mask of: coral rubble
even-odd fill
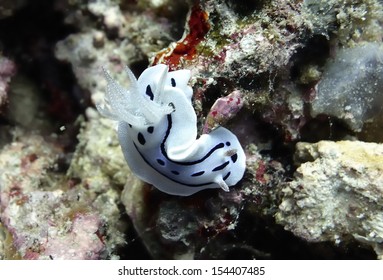
[[[121,233],[117,228],[118,212],[116,204],[116,195],[110,190],[97,197],[93,191],[86,188],[91,188],[96,184],[92,182],[84,182],[80,185],[77,178],[60,175],[59,168],[60,156],[63,152],[57,146],[36,135],[23,135],[19,140],[4,146],[0,153],[0,217],[3,225],[2,230],[7,238],[3,242],[3,258],[44,259],[95,259],[112,257],[116,245],[122,242]]]
[[[322,141],[314,144],[304,143],[298,143],[294,161],[299,165],[293,180],[285,185],[280,191],[282,198],[277,215],[277,222],[282,224],[296,235],[310,242],[331,241],[337,244],[350,242],[355,239],[364,244],[372,246],[379,258],[383,257],[383,249],[382,245],[383,235],[382,213],[383,197],[383,144],[368,143],[353,141],[342,141],[336,142]]]

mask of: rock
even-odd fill
[[[143,242],[152,258],[157,259],[204,259],[223,258],[237,251],[245,251],[248,258],[264,258],[270,252],[264,253],[257,249],[258,243],[250,241],[243,245],[244,238],[250,240],[254,238],[253,233],[259,225],[256,220],[271,210],[264,205],[270,205],[272,186],[283,177],[284,171],[278,163],[268,161],[255,152],[248,156],[247,164],[249,172],[248,176],[237,186],[233,188],[227,193],[221,190],[206,190],[189,197],[183,197],[167,195],[144,183],[136,178],[130,177],[127,182],[121,195],[121,199],[131,220],[140,238]]]
[[[379,144],[354,141],[342,141],[338,142],[322,141],[314,144],[304,143],[298,143],[295,158],[296,163],[300,164],[292,181],[286,184],[280,191],[282,198],[276,217],[277,222],[284,225],[285,229],[291,231],[299,237],[311,242],[330,241],[336,244],[352,242],[356,240],[364,244],[371,245],[379,258],[383,259],[383,211],[383,145]]]
[[[114,127],[115,123],[107,119],[100,119],[98,114],[86,122],[78,137],[79,143],[73,156],[69,169],[67,173],[69,177],[76,178],[81,178],[88,186],[88,188],[94,188],[93,191],[101,193],[106,192],[110,189],[111,185],[120,186],[124,186],[126,181],[131,175],[130,171],[125,161],[117,138],[117,134]]]
[[[2,111],[3,104],[5,104],[8,99],[8,97],[7,93],[9,89],[9,83],[11,79],[15,74],[16,72],[16,67],[14,63],[14,62],[9,59],[4,57],[0,54],[0,114],[1,114],[3,110]]]
[[[5,110],[5,118],[11,122],[25,128],[33,130],[42,130],[50,125],[47,120],[46,114],[42,108],[44,108],[44,95],[42,92],[33,81],[22,75],[16,75],[12,80],[9,90],[10,94],[8,99],[8,105]]]
[[[321,34],[330,36],[336,40],[341,45],[345,47],[352,47],[361,42],[377,42],[381,41],[383,31],[381,27],[383,15],[383,8],[380,0],[365,0],[361,1],[347,0],[342,1],[336,0],[316,1],[318,0],[303,0],[303,7],[305,18],[309,21],[311,31],[315,34]]]
[[[118,1],[110,0],[105,1],[98,0],[85,2],[79,1],[71,1],[61,7],[66,23],[76,27],[79,31],[70,35],[55,44],[55,57],[70,64],[78,84],[84,90],[90,93],[90,97],[93,104],[98,103],[103,99],[106,83],[102,71],[102,67],[118,75],[117,79],[122,85],[126,85],[127,80],[124,68],[129,65],[134,71],[139,71],[148,64],[147,58],[151,52],[155,52],[166,46],[171,40],[172,23],[164,18],[159,18],[151,13],[139,12],[138,3],[126,3],[122,4]]]
[[[193,75],[198,74],[202,76],[226,76],[239,78],[238,82],[245,82],[246,76],[266,72],[271,72],[277,68],[285,65],[300,45],[299,39],[305,23],[299,18],[300,8],[296,0],[289,4],[284,1],[262,1],[261,3],[251,4],[246,9],[238,9],[233,1],[209,1],[194,5],[191,9],[185,24],[185,32],[182,39],[173,43],[166,49],[157,53],[152,59],[155,64],[160,63],[168,64],[172,70],[182,66],[194,65]],[[295,28],[296,32],[289,32],[289,28]]]
[[[47,142],[41,136],[21,134],[17,140],[3,147],[0,154],[0,257],[8,259],[89,259],[112,258],[117,247],[123,242],[122,233],[124,223],[119,221],[120,215],[117,205],[118,196],[116,190],[110,189],[105,191],[101,194],[97,193],[97,178],[91,179],[85,177],[81,179],[63,174],[60,170],[60,156],[62,152],[55,143]]]
[[[330,115],[342,120],[353,130],[357,132],[362,130],[364,123],[369,122],[381,122],[382,118],[383,102],[383,45],[376,43],[367,43],[350,49],[341,49],[336,55],[334,59],[329,61],[325,67],[323,75],[317,86],[317,93],[315,98],[312,102],[312,108],[311,113],[314,117],[320,114]]]
[[[23,7],[27,4],[27,1],[25,0],[3,0],[0,5],[0,19],[3,19],[11,16],[19,9]]]
[[[95,30],[89,30],[85,32],[71,35],[56,44],[56,48],[55,52],[58,59],[69,62],[71,64],[77,79],[81,87],[88,90],[92,93],[92,101],[97,102],[103,95],[103,91],[106,85],[102,72],[102,67],[119,70],[116,72],[123,72],[126,63],[129,63],[129,54],[137,54],[134,46],[127,41],[120,42],[118,45],[114,42],[105,39],[100,48],[99,43],[95,44],[95,38],[104,36],[102,32]]]

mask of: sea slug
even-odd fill
[[[184,196],[188,196],[205,189],[216,188],[221,188],[225,191],[229,191],[229,186],[233,186],[241,180],[245,171],[246,159],[244,152],[236,136],[228,130],[220,126],[207,134],[203,134],[197,139],[196,115],[191,101],[192,95],[192,90],[188,83],[191,74],[189,70],[169,71],[168,65],[159,64],[145,70],[137,80],[132,72],[126,67],[129,83],[129,87],[125,89],[114,80],[107,71],[104,71],[108,84],[104,104],[97,104],[97,108],[102,115],[118,121],[118,137],[125,158],[132,172],[142,180],[153,185],[160,190],[169,194]]]

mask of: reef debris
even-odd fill
[[[321,141],[313,144],[302,142],[298,143],[295,155],[295,163],[299,166],[292,181],[281,185],[280,191],[281,201],[276,217],[276,222],[284,225],[285,229],[291,231],[297,236],[310,242],[331,241],[338,245],[342,245],[357,241],[364,245],[372,246],[379,258],[383,259],[383,249],[382,245],[383,235],[382,213],[383,199],[383,144],[369,143],[354,141]]]

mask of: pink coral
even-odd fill
[[[104,249],[104,244],[102,238],[99,237],[99,231],[102,224],[99,216],[94,214],[77,214],[72,222],[70,230],[64,236],[57,236],[47,240],[45,248],[44,254],[54,259],[77,259],[81,260],[88,259],[100,259],[100,254]]]

